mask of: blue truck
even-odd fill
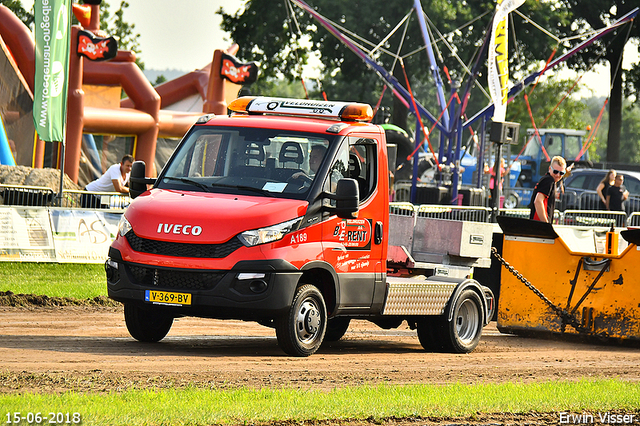
[[[527,129],[525,150],[519,155],[512,155],[511,161],[520,163],[520,172],[515,185],[510,185],[504,190],[506,208],[521,208],[529,206],[534,187],[541,177],[547,173],[551,159],[557,155],[564,157],[569,165],[573,163],[580,165],[590,164],[588,150],[583,150],[584,137],[587,131],[567,129],[538,129],[540,139],[536,137],[534,129]]]

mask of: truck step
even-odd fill
[[[395,277],[387,277],[387,291],[385,303],[382,313],[384,315],[442,315],[449,300],[459,281],[443,279],[444,280]]]

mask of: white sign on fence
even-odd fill
[[[0,207],[0,261],[22,261],[45,262],[56,262],[56,256],[48,210],[40,208]]]
[[[115,238],[121,213],[110,213],[102,211],[57,209],[49,209],[57,262],[92,263],[103,263],[107,258],[109,246]]]
[[[103,263],[107,258],[109,246],[116,237],[118,223],[122,214],[102,211],[35,207],[2,207],[0,209],[0,261],[9,261],[18,262],[23,261],[73,263]]]

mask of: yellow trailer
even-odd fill
[[[638,270],[640,263],[640,228],[607,233],[605,253],[574,252],[556,232],[551,224],[536,221],[501,216],[497,219],[504,233],[502,257],[494,249],[494,254],[507,268],[502,271],[497,320],[498,329],[504,333],[563,333],[617,339],[640,339],[640,274]],[[618,235],[629,243],[624,250],[618,253],[617,246]]]

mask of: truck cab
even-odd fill
[[[135,198],[122,217],[105,266],[109,297],[123,303],[126,326],[135,339],[147,342],[159,341],[168,333],[175,318],[184,316],[255,321],[275,329],[280,347],[291,356],[313,355],[324,340],[337,340],[345,333],[351,318],[379,318],[384,315],[388,287],[387,272],[389,225],[389,175],[384,128],[368,123],[373,111],[367,104],[247,97],[231,102],[228,116],[203,115],[188,131],[156,179],[147,178],[144,162],[135,162],[131,174],[131,196]],[[461,351],[473,350],[489,314],[483,290],[479,289],[475,315]]]

